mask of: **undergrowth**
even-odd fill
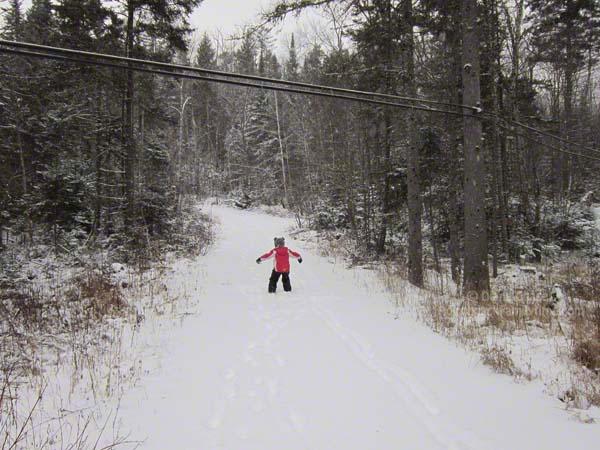
[[[148,298],[159,316],[164,310],[163,302],[173,302],[178,299],[165,298],[165,289],[162,283],[167,255],[189,257],[204,254],[213,239],[210,220],[190,203],[168,237],[144,235],[144,241],[137,241],[138,249],[125,244],[104,240],[95,244],[89,240],[80,246],[21,245],[17,242],[7,246],[0,255],[0,449],[34,448],[38,449],[65,448],[94,449],[98,438],[90,428],[90,423],[96,421],[95,413],[82,411],[66,415],[62,413],[49,420],[38,415],[39,403],[35,397],[43,398],[47,374],[49,368],[67,368],[72,372],[71,389],[83,381],[89,385],[93,399],[110,398],[120,394],[120,384],[127,378],[135,379],[140,369],[135,361],[123,361],[124,331],[137,326],[145,319],[137,299]],[[71,432],[68,439],[58,444],[57,436],[65,436],[64,429],[68,421]],[[115,435],[112,449],[127,440]],[[132,365],[128,371],[122,372],[123,363]]]
[[[407,262],[401,254],[381,262],[376,256],[357,252],[357,244],[348,234],[338,230],[321,230],[317,234],[321,254],[330,257],[341,257],[349,266],[376,267],[384,284],[393,296],[396,306],[410,309],[434,331],[457,341],[479,353],[483,364],[500,373],[528,380],[544,376],[520,355],[518,364],[512,351],[514,342],[522,342],[525,347],[532,341],[555,353],[557,359],[566,360],[560,382],[548,379],[548,391],[560,398],[569,396],[566,392],[576,393],[577,401],[564,402],[570,406],[600,406],[600,258],[576,254],[527,266],[511,265],[499,266],[499,277],[492,280],[492,288],[489,295],[476,299],[463,295],[459,286],[454,285],[450,275],[449,261],[443,259],[438,273],[434,264],[425,260],[425,289],[419,290],[407,284]]]

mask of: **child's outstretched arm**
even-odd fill
[[[260,257],[256,259],[256,263],[258,264],[265,260],[267,260],[273,257],[275,252],[275,249],[272,249],[272,250],[260,256]]]
[[[302,258],[300,254],[300,253],[294,251],[290,249],[288,249],[289,253],[289,255],[297,259],[299,263],[302,263]]]

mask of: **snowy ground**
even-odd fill
[[[600,205],[596,204],[597,205],[592,206],[592,210],[596,219],[596,227],[599,231],[600,229]]]
[[[292,264],[293,293],[266,293],[270,264],[255,265],[254,259],[270,247],[273,236],[284,234],[293,221],[256,212],[213,206],[210,213],[221,223],[217,241],[208,255],[174,276],[180,286],[195,285],[185,291],[194,297],[195,313],[156,341],[155,351],[147,350],[147,357],[157,360],[135,386],[121,397],[118,412],[120,430],[130,430],[129,440],[143,440],[142,449],[411,449],[590,449],[596,446],[600,438],[600,426],[574,422],[559,401],[546,396],[537,382],[517,384],[509,377],[495,374],[480,363],[479,355],[463,350],[408,317],[399,316],[372,272],[360,269],[350,270],[305,250],[288,237],[288,245],[303,254],[303,265]]]

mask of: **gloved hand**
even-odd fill
[[[261,258],[260,257],[256,259],[256,263],[259,264],[261,263]]]
[[[302,258],[298,258],[298,262],[301,263],[302,263]]]

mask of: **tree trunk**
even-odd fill
[[[384,158],[383,164],[384,178],[384,187],[382,195],[381,211],[382,213],[381,223],[377,240],[377,253],[382,254],[385,252],[385,246],[389,222],[390,206],[389,208],[390,185],[390,178],[389,173],[391,170],[391,148],[390,131],[391,125],[390,112],[388,107],[384,105],[384,132],[383,136]]]
[[[311,160],[310,149],[308,141],[308,132],[306,128],[306,120],[303,112],[300,117],[302,128],[302,141],[303,145],[304,153],[302,160],[305,166],[304,171],[307,181],[310,192],[309,198],[313,199],[315,196],[315,189],[314,174],[311,165]]]
[[[448,247],[451,263],[451,271],[452,279],[458,287],[461,283],[460,235],[459,212],[459,193],[462,187],[460,172],[460,149],[462,138],[460,131],[460,118],[447,115],[445,119],[447,132],[449,137],[450,152],[448,164],[449,172],[449,249]],[[457,17],[453,17],[452,28],[448,30],[448,50],[449,56],[448,79],[449,103],[462,104],[461,87],[461,46],[459,34],[460,28],[460,23]]]
[[[498,138],[497,149],[497,160],[494,164],[496,183],[498,207],[498,219],[499,234],[498,238],[501,253],[507,256],[508,248],[508,212],[507,207],[505,180],[506,176],[505,172],[506,162],[506,133],[501,133]],[[502,112],[504,103],[503,90],[503,77],[502,72],[500,69],[497,74],[498,76],[498,84],[496,88],[496,97],[498,104],[498,110]]]
[[[438,242],[433,205],[433,193],[432,184],[429,184],[428,195],[429,199],[427,204],[430,224],[431,242],[432,246],[434,263],[435,271],[439,274],[441,273],[441,269],[439,257]]]
[[[487,224],[485,210],[485,163],[482,150],[482,123],[477,111],[466,111],[463,121],[464,127],[464,150],[465,154],[464,167],[465,232],[464,288],[467,293],[473,292],[479,294],[489,291]],[[462,32],[463,38],[463,66],[462,70],[463,84],[463,103],[468,106],[475,107],[480,107],[480,76],[479,53],[479,38],[477,24],[477,0],[463,0],[461,7],[463,26]]]
[[[498,94],[499,76],[501,44],[498,34],[499,25],[497,8],[495,0],[492,0],[489,5],[486,5],[489,10],[488,37],[489,47],[492,54],[490,57],[490,84],[491,104],[494,115],[490,125],[491,138],[490,142],[491,158],[491,176],[492,212],[491,228],[492,262],[492,275],[495,279],[498,274],[498,235],[499,207],[500,203],[498,174],[499,158],[499,146],[500,142],[498,118],[500,112]]]
[[[422,227],[421,223],[422,207],[422,199],[420,173],[420,157],[417,142],[417,126],[415,113],[409,110],[407,119],[409,140],[407,182],[408,230],[408,269],[409,281],[416,286],[423,287],[422,248]],[[414,61],[413,8],[411,0],[404,0],[402,5],[404,14],[405,36],[404,62],[406,69],[406,88],[409,96],[416,97]]]
[[[492,276],[496,278],[498,274],[498,232],[499,212],[501,201],[499,193],[498,166],[499,168],[499,135],[497,114],[492,121],[492,137],[490,145],[491,149],[492,163],[491,173],[492,175],[491,185],[492,189],[493,213],[491,224],[492,253],[493,267]],[[494,113],[499,114],[497,93],[495,87],[492,86],[492,102]],[[496,82],[495,78],[496,74],[496,64],[492,63],[491,74],[492,85]]]
[[[508,253],[508,245],[510,237],[509,219],[508,215],[509,211],[508,202],[508,159],[506,138],[502,138],[500,144],[500,162],[498,168],[499,171],[498,176],[499,187],[500,207],[501,227],[502,251],[506,256]]]
[[[26,197],[28,193],[28,186],[26,166],[25,159],[24,150],[22,140],[22,136],[20,128],[21,124],[20,119],[16,130],[17,144],[19,155],[20,167],[21,173],[22,191],[23,197]]]
[[[190,97],[184,98],[184,80],[181,80],[179,87],[179,107],[178,111],[179,115],[178,126],[178,143],[177,148],[176,171],[176,184],[177,202],[176,204],[177,212],[180,212],[182,208],[184,189],[184,170],[183,166],[184,138],[184,130],[185,108]]]
[[[102,138],[101,133],[101,129],[103,125],[102,115],[103,111],[103,107],[102,103],[103,99],[103,94],[97,87],[96,104],[96,126],[97,128],[93,136],[93,140],[92,142],[95,161],[95,188],[94,211],[94,223],[93,228],[95,233],[98,234],[102,226],[102,198],[103,192],[102,185],[103,181],[102,174],[102,155],[101,146],[98,145]]]
[[[556,134],[563,135],[564,130],[561,113],[560,112],[560,94],[561,90],[560,83],[561,83],[559,75],[555,73],[553,77],[552,84],[550,91],[550,107],[552,116],[558,124],[558,129],[551,130]],[[562,165],[562,153],[556,150],[554,150],[552,154],[552,181],[553,195],[555,204],[561,203],[561,184]]]
[[[279,112],[277,92],[274,92],[275,107],[277,128],[277,134],[279,146],[281,163],[282,176],[284,192],[284,199],[283,203],[285,208],[289,207],[288,189],[285,164],[284,151],[281,133],[281,129]]]
[[[126,212],[125,217],[128,231],[135,220],[135,173],[136,151],[133,129],[133,108],[134,86],[134,74],[133,70],[128,70],[127,74],[125,104],[124,131],[124,137],[126,150],[125,167],[125,184],[126,206]],[[134,18],[135,8],[133,0],[129,0],[127,4],[127,24],[126,47],[126,57],[132,57],[134,41]]]
[[[21,174],[22,188],[22,198],[27,200],[25,202],[27,205],[31,199],[27,199],[28,195],[28,184],[25,154],[23,143],[23,139],[21,131],[22,116],[19,104],[18,109],[18,118],[16,128],[16,135]],[[33,223],[30,215],[28,214],[25,220],[26,225],[25,242],[32,243],[33,241]]]
[[[565,74],[564,107],[564,119],[563,138],[570,141],[572,137],[571,133],[573,128],[573,106],[574,84],[575,71],[572,63],[569,59],[566,63]],[[568,197],[571,186],[573,159],[571,155],[562,153],[562,171],[561,176],[562,182],[561,184],[562,198]],[[565,144],[566,150],[570,151],[569,145]],[[568,45],[568,52],[570,52],[570,46]]]

